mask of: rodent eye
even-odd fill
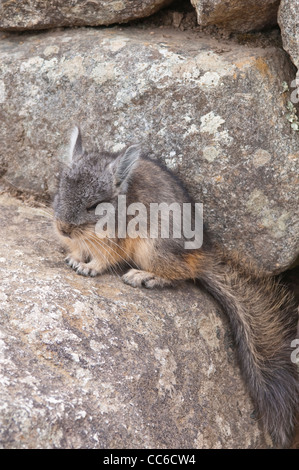
[[[87,207],[87,212],[91,212],[95,210],[99,203],[98,201],[97,203],[96,203],[91,206]]]

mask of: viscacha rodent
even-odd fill
[[[154,238],[149,236],[149,225],[145,226],[143,236],[119,238],[117,223],[115,233],[98,236],[95,229],[99,217],[95,213],[99,203],[108,203],[114,207],[116,221],[118,214],[118,196],[126,196],[126,207],[137,202],[150,209],[150,203],[178,203],[180,207],[189,202],[194,209],[194,203],[183,186],[172,173],[157,162],[142,155],[139,145],[116,154],[93,152],[88,153],[83,148],[80,130],[76,127],[73,132],[70,145],[70,161],[61,172],[58,190],[54,200],[55,226],[62,242],[69,252],[66,262],[79,274],[94,276],[120,265],[131,268],[122,276],[124,282],[135,287],[143,286],[148,288],[168,286],[182,280],[199,280],[201,285],[221,304],[229,319],[235,342],[242,375],[255,405],[258,416],[277,447],[287,447],[292,439],[298,407],[298,368],[291,360],[291,343],[298,335],[297,331],[298,315],[294,300],[281,284],[237,259],[228,257],[217,247],[212,244],[204,232],[201,248],[185,249],[186,237]],[[133,218],[128,215],[126,221]]]

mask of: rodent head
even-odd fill
[[[76,233],[82,232],[86,226],[94,226],[97,220],[95,213],[96,206],[102,202],[108,202],[113,203],[119,194],[125,194],[133,171],[137,165],[141,154],[141,150],[139,145],[133,145],[127,148],[124,152],[117,154],[93,152],[89,153],[85,151],[82,145],[82,139],[80,129],[75,126],[71,138],[69,152],[69,160],[61,173],[59,183],[59,187],[53,203],[55,223],[57,229],[60,235],[64,237],[71,238],[76,237]]]

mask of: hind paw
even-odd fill
[[[172,284],[171,280],[164,279],[152,273],[145,271],[135,269],[131,269],[125,274],[122,277],[123,282],[134,287],[145,287],[151,289],[157,287],[162,287],[171,286]]]

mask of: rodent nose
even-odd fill
[[[73,230],[73,225],[57,220],[56,219],[56,224],[59,231],[62,235],[66,237],[71,238],[71,234]]]
[[[61,233],[65,236],[70,237],[70,231],[62,230],[61,229]]]

